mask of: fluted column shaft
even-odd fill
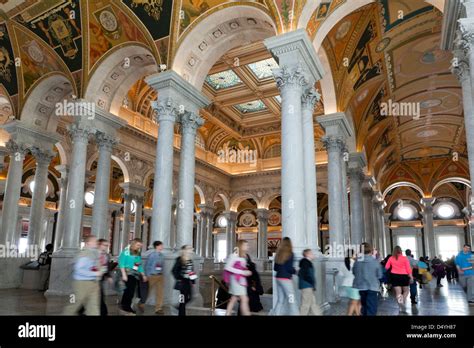
[[[331,136],[323,136],[323,142],[328,152],[328,193],[329,215],[329,244],[344,245],[344,237],[343,206],[343,196],[341,158],[341,153],[345,145],[343,140],[341,137]]]
[[[369,243],[373,246],[374,240],[373,242],[374,236],[374,223],[372,211],[372,202],[373,190],[368,187],[362,187],[364,218],[365,232],[363,236],[365,242]]]
[[[9,140],[6,145],[6,147],[10,155],[10,159],[5,190],[2,214],[2,226],[0,239],[0,243],[5,245],[7,241],[12,242],[13,241],[17,223],[18,211],[18,202],[20,198],[21,182],[22,178],[23,166],[25,155],[28,151],[25,146],[16,144],[13,140]]]
[[[92,218],[92,234],[100,238],[105,238],[108,233],[108,217],[110,185],[110,179],[111,157],[113,146],[117,143],[115,139],[103,133],[98,133],[96,136],[97,143],[99,150],[98,167],[97,167]]]
[[[156,121],[159,125],[156,153],[153,199],[153,214],[151,230],[151,240],[161,240],[167,248],[170,246],[170,234],[171,216],[172,194],[173,158],[173,149],[174,125],[176,120],[177,110],[176,106],[171,98],[167,98],[166,100],[158,102],[155,106],[157,112]]]
[[[32,194],[32,198],[30,212],[29,221],[28,244],[31,245],[39,245],[39,244],[44,233],[44,225],[43,221],[47,186],[48,172],[48,167],[53,157],[51,152],[34,147],[31,151],[36,160],[36,169],[34,179],[34,189]]]
[[[309,88],[302,96],[303,149],[304,161],[304,182],[306,225],[305,231],[306,237],[306,246],[314,250],[318,250],[319,244],[319,231],[317,217],[317,195],[315,154],[314,143],[314,130],[313,113],[315,104],[319,101],[320,96],[314,88]],[[267,253],[262,250],[260,251],[264,252],[262,257],[267,257]]]
[[[204,124],[204,120],[196,114],[192,112],[185,112],[180,118],[180,123],[182,127],[181,148],[180,158],[179,179],[177,214],[177,239],[176,243],[178,247],[185,245],[192,245],[193,235],[194,197],[195,171],[195,141],[197,129]]]
[[[268,259],[268,224],[269,210],[265,209],[256,209],[258,224],[258,240],[257,259]]]
[[[85,174],[87,155],[87,149],[89,136],[94,133],[90,129],[72,124],[69,128],[73,143],[73,149],[67,193],[66,220],[61,248],[62,250],[75,249],[79,248],[82,235],[82,216],[84,204],[84,192]]]
[[[371,211],[372,215],[373,223],[374,228],[373,229],[374,232],[373,237],[373,245],[378,251],[380,248],[380,236],[381,230],[379,214],[378,209],[378,202],[372,197]]]

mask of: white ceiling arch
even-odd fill
[[[172,69],[197,88],[201,90],[206,76],[211,68],[217,61],[221,57],[231,49],[264,39],[273,36],[277,33],[273,19],[264,11],[254,6],[246,5],[236,5],[219,10],[211,14],[198,23],[190,33],[183,39],[178,48],[172,65]]]

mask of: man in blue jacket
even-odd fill
[[[300,268],[298,273],[299,279],[299,288],[301,291],[301,298],[300,315],[309,315],[310,308],[314,315],[321,315],[320,307],[316,304],[315,293],[314,294],[316,283],[314,269],[312,262],[314,255],[310,248],[303,251],[303,258],[300,260],[299,267]]]
[[[470,305],[474,305],[474,278],[473,261],[473,256],[470,244],[464,244],[463,248],[455,258],[455,263],[458,271],[459,277],[459,282],[466,292],[467,298]]]

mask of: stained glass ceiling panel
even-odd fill
[[[254,100],[256,101],[245,102],[247,103],[238,104],[234,106],[237,110],[244,114],[246,114],[261,111],[266,109],[266,107],[262,100]]]
[[[278,68],[278,64],[276,62],[273,58],[269,58],[264,60],[249,64],[248,65],[249,68],[257,78],[257,79],[262,80],[273,76],[272,71],[272,69]]]
[[[275,96],[274,98],[276,99],[279,104],[281,104],[281,96]]]
[[[215,90],[219,90],[227,88],[233,87],[242,83],[239,77],[231,70],[228,70],[206,76],[206,82]]]

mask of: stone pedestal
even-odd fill
[[[20,287],[23,279],[24,270],[20,268],[20,266],[32,260],[28,258],[14,258],[0,258],[0,289],[11,289]]]
[[[327,260],[326,267],[326,281],[327,301],[331,303],[335,303],[340,301],[339,288],[341,281],[342,267],[345,267],[344,258],[331,258]]]
[[[321,255],[317,257],[313,260],[313,266],[315,271],[316,287],[316,302],[319,306],[322,312],[329,308],[329,303],[327,298],[326,279],[326,274],[327,258]]]
[[[73,280],[72,275],[76,252],[71,251],[60,251],[53,253],[52,258],[51,270],[50,274],[49,287],[45,294],[46,297],[51,296],[70,296],[73,292],[72,284]]]

